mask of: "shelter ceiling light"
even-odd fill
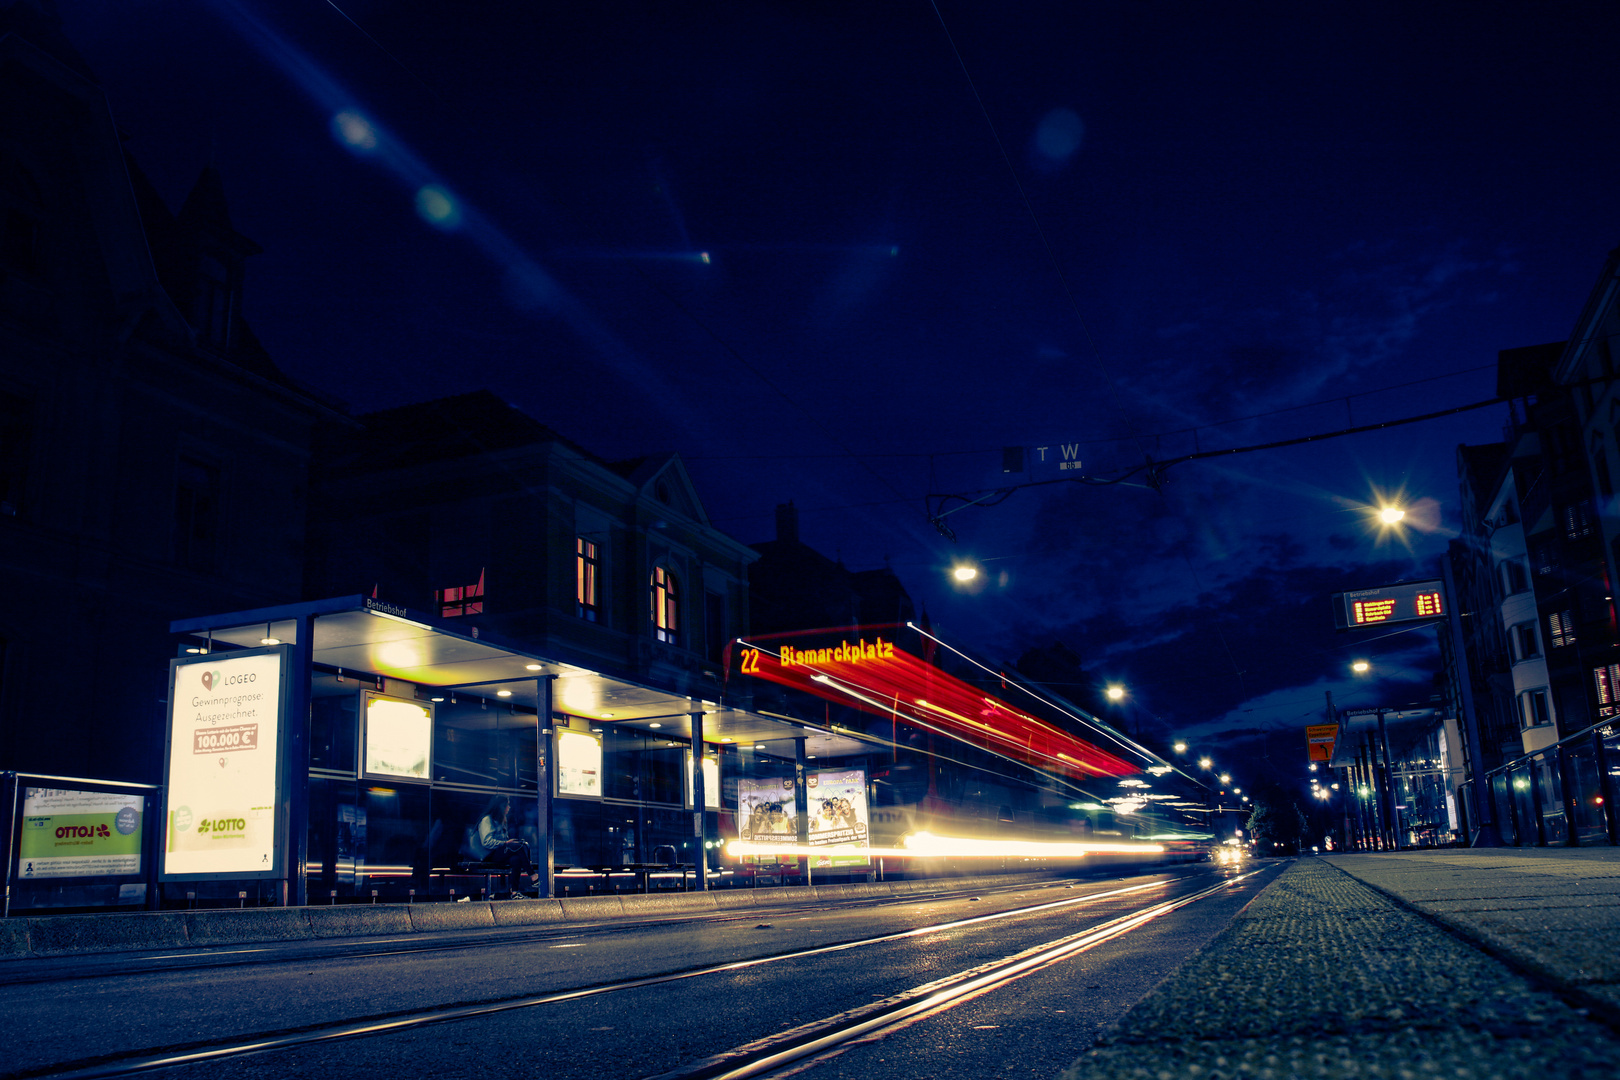
[[[504,689],[497,691],[497,696],[503,698],[512,697],[512,691]]]
[[[529,671],[538,671],[542,669],[542,665],[535,663],[532,663],[525,665],[525,669]]]

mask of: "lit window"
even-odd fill
[[[1594,668],[1593,673],[1595,683],[1599,717],[1613,717],[1620,709],[1620,664],[1613,664]]]
[[[451,587],[435,591],[435,599],[439,605],[441,617],[452,617],[484,613],[485,571],[481,568],[479,578],[475,584]]]
[[[582,537],[576,537],[576,614],[589,621],[597,621],[599,604],[598,594],[600,565],[597,544]]]
[[[670,644],[678,644],[679,619],[678,610],[678,583],[673,573],[663,566],[654,568],[652,580],[652,616],[657,640]]]
[[[1563,508],[1562,516],[1565,534],[1569,540],[1576,540],[1592,535],[1593,525],[1590,513],[1585,503],[1581,502],[1568,505]]]
[[[1566,610],[1549,615],[1550,645],[1555,648],[1570,645],[1576,643],[1576,633],[1572,610]]]

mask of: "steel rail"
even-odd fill
[[[647,1080],[764,1080],[788,1070],[799,1071],[815,1061],[836,1056],[852,1042],[906,1026],[1126,934],[1155,919],[1228,890],[1234,884],[1270,869],[1265,868],[1235,877],[1185,897],[1167,901],[989,963],[933,981],[878,1002],[799,1027],[654,1077]]]
[[[431,1008],[391,1017],[342,1022],[251,1037],[239,1037],[227,1042],[135,1056],[124,1054],[25,1070],[10,1075],[16,1080],[37,1077],[53,1080],[101,1080],[279,1050],[395,1033],[432,1025],[476,1019],[513,1011],[648,987],[910,939],[984,923],[1102,901],[1166,887],[1186,879],[1171,878],[860,939],[694,969],[550,993],[468,1005]],[[1062,941],[1140,918],[1143,911],[1113,919]],[[1194,895],[1201,897],[1226,889],[1243,877],[1227,879]],[[967,978],[984,969],[983,965],[950,978]],[[1145,910],[1160,914],[1169,909],[1161,902]],[[939,979],[915,990],[939,990]],[[994,967],[1009,963],[1006,958],[987,965]]]

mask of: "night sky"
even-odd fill
[[[1432,629],[1354,640],[1333,633],[1327,593],[1428,575],[1457,522],[1455,446],[1500,439],[1505,406],[1306,446],[1175,465],[1158,492],[1138,473],[1111,487],[1058,482],[1018,490],[992,507],[943,502],[954,543],[930,522],[931,492],[979,497],[1012,482],[1118,477],[1154,458],[1326,432],[1491,399],[1497,350],[1565,338],[1620,233],[1619,32],[1613,4],[1000,4],[959,2],[670,4],[353,0],[262,3],[88,0],[60,5],[67,33],[102,80],[133,154],[175,210],[206,163],[221,170],[236,227],[266,248],[248,267],[245,316],[286,373],[362,412],[485,387],[606,458],[674,450],[687,462],[715,525],[746,543],[772,539],[774,505],[794,500],[806,542],[860,570],[890,563],[948,641],[998,663],[1062,640],[1093,676],[1129,687],[1117,718],[1130,729],[1185,736],[1240,774],[1260,760],[1303,776],[1304,734],[1330,688],[1341,706],[1426,699],[1437,660]],[[1076,447],[1083,469],[1001,472],[1006,447]],[[1382,535],[1366,518],[1381,496],[1410,504],[1412,527]],[[957,591],[946,571],[969,558],[985,570],[974,589]],[[1376,676],[1352,682],[1349,660],[1372,657]]]

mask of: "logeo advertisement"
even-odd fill
[[[277,818],[283,668],[286,660],[285,646],[242,655],[226,654],[173,663],[168,758],[166,765],[161,874],[166,878],[218,875],[273,875],[278,869]]]
[[[24,791],[16,876],[20,880],[66,877],[98,877],[139,875],[142,871],[141,827],[146,798],[136,794],[28,787]]]

